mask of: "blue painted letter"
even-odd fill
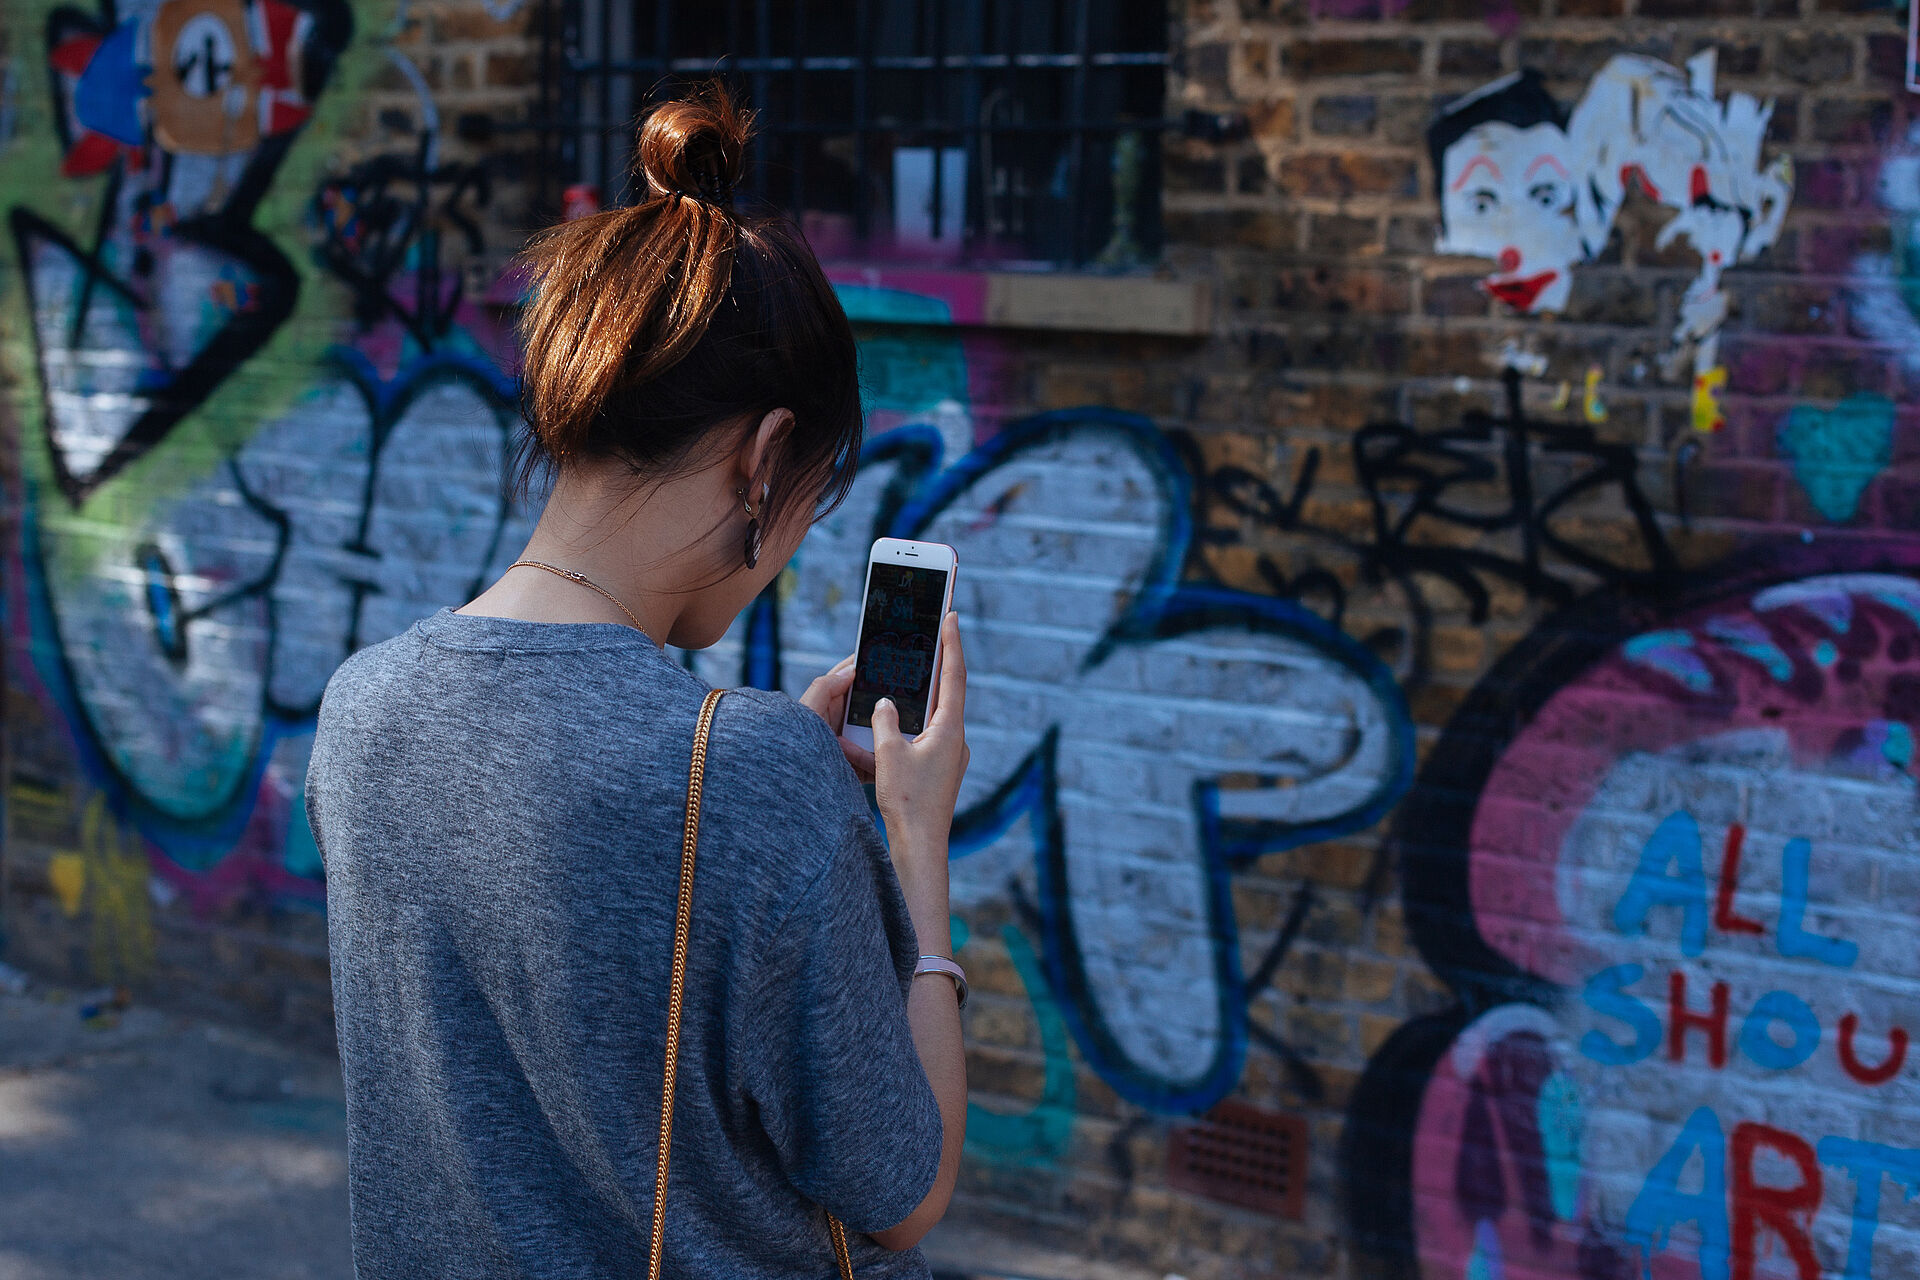
[[[1621,964],[1604,969],[1591,977],[1582,992],[1587,1005],[1597,1013],[1627,1023],[1633,1030],[1633,1042],[1623,1045],[1595,1029],[1588,1030],[1579,1042],[1582,1053],[1591,1060],[1609,1066],[1626,1065],[1643,1060],[1657,1048],[1662,1036],[1662,1025],[1657,1014],[1642,1001],[1625,993],[1623,989],[1644,977],[1644,968],[1637,964]]]
[[[1856,1183],[1851,1236],[1842,1280],[1871,1280],[1874,1235],[1878,1225],[1882,1175],[1892,1177],[1903,1189],[1909,1199],[1920,1193],[1920,1152],[1830,1135],[1819,1142],[1816,1149],[1821,1162],[1848,1168]]]
[[[1822,1039],[1822,1029],[1816,1016],[1804,1000],[1786,991],[1774,990],[1758,998],[1743,1024],[1739,1041],[1742,1051],[1757,1064],[1773,1070],[1783,1070],[1803,1064],[1813,1053]],[[1769,1023],[1776,1021],[1786,1025],[1793,1032],[1793,1043],[1782,1047],[1769,1033]]]
[[[1648,912],[1658,905],[1679,906],[1684,913],[1680,947],[1687,956],[1698,956],[1704,948],[1709,909],[1701,855],[1699,827],[1692,815],[1681,809],[1662,821],[1646,842],[1630,884],[1614,909],[1613,922],[1622,935],[1643,933]],[[1669,864],[1677,864],[1675,872],[1668,874]]]
[[[1700,1240],[1699,1264],[1702,1280],[1729,1280],[1729,1228],[1725,1173],[1725,1138],[1715,1111],[1703,1106],[1693,1113],[1668,1151],[1661,1157],[1626,1215],[1624,1236],[1642,1250],[1642,1276],[1651,1277],[1653,1254],[1665,1248],[1674,1224],[1690,1221],[1697,1223]],[[1678,1185],[1695,1151],[1703,1158],[1700,1191],[1683,1194]]]
[[[1783,854],[1782,912],[1778,933],[1778,949],[1782,955],[1815,959],[1836,967],[1847,968],[1853,965],[1858,955],[1858,945],[1850,941],[1825,937],[1807,932],[1803,923],[1808,900],[1809,868],[1811,853],[1810,841],[1802,836],[1787,841]]]

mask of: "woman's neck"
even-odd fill
[[[714,575],[699,542],[726,514],[731,495],[715,493],[714,479],[704,470],[637,491],[625,474],[603,467],[590,471],[569,468],[559,475],[534,531],[518,559],[536,561],[581,575],[619,601],[618,606],[588,587],[530,567],[507,573],[458,612],[545,622],[611,622],[631,626],[633,619],[655,644],[665,644],[701,585]]]

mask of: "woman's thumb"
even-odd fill
[[[881,698],[875,704],[871,717],[876,753],[884,744],[899,741],[902,736],[900,731],[898,708],[889,698]]]

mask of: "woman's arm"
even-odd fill
[[[910,743],[900,733],[897,708],[883,698],[873,711],[874,748],[871,755],[842,738],[840,746],[857,773],[873,780],[887,834],[888,848],[922,954],[952,957],[947,842],[969,754],[964,735],[966,672],[957,614],[950,611],[942,621],[942,666],[938,696],[925,730]],[[907,1011],[915,1047],[943,1118],[943,1142],[937,1177],[922,1202],[895,1226],[869,1235],[884,1248],[899,1250],[914,1246],[945,1214],[957,1179],[965,1130],[967,1082],[957,997],[952,981],[940,975],[926,975],[911,986]],[[851,656],[813,683],[801,699],[834,727],[854,676]]]
[[[916,1048],[941,1110],[944,1136],[938,1174],[926,1197],[902,1222],[870,1236],[884,1248],[900,1251],[916,1244],[944,1216],[957,1180],[966,1123],[967,1078],[956,992],[952,981],[938,974],[916,978],[910,990],[907,1012]],[[948,892],[946,839],[942,835],[936,848],[919,847],[903,850],[900,842],[915,838],[894,832],[889,826],[890,848],[922,953],[948,956],[952,954]],[[913,868],[911,881],[903,870]]]

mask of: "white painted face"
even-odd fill
[[[1572,265],[1586,257],[1575,215],[1575,170],[1572,147],[1564,130],[1547,122],[1523,129],[1492,121],[1475,127],[1445,150],[1442,178],[1442,234],[1436,246],[1438,252],[1492,258],[1497,267],[1484,283],[1490,293],[1520,312],[1561,311],[1569,295]]]

